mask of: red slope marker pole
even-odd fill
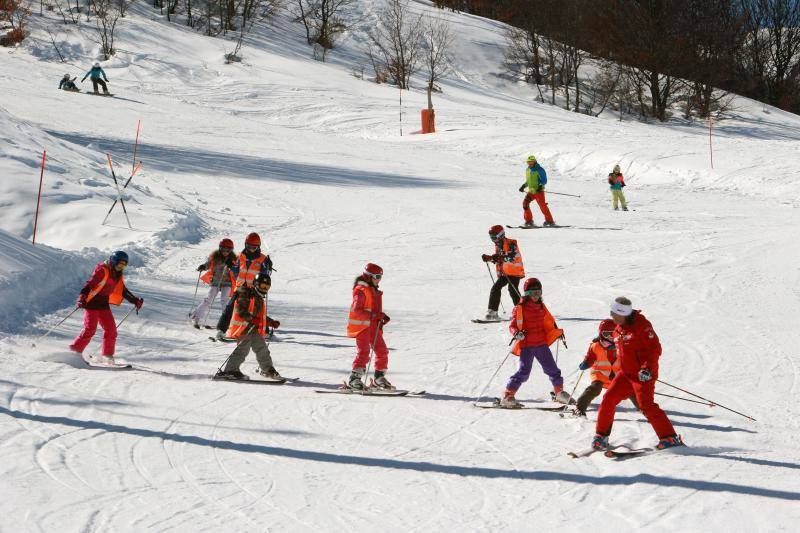
[[[40,208],[40,204],[41,194],[43,182],[43,175],[45,166],[46,156],[46,150],[43,150],[40,177],[40,181],[37,198],[37,203],[35,215],[35,220],[32,239],[32,243],[35,247],[35,242],[38,223],[38,217]]]

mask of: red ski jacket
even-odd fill
[[[638,382],[638,373],[640,369],[647,368],[651,373],[654,381],[658,376],[658,361],[662,351],[659,339],[651,324],[639,311],[635,310],[629,319],[625,324],[617,326],[614,332],[614,339],[617,349],[617,355],[619,359],[622,372],[632,379]]]

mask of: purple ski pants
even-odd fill
[[[522,348],[519,358],[520,362],[520,366],[517,372],[511,376],[506,386],[507,390],[516,392],[521,386],[525,382],[529,379],[533,366],[534,359],[538,360],[544,372],[549,378],[554,387],[563,387],[563,378],[550,350],[549,346],[545,345]]]

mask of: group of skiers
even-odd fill
[[[87,72],[81,80],[81,84],[89,76],[92,82],[94,94],[100,94],[97,87],[102,87],[104,95],[109,95],[107,84],[109,81],[104,71],[98,62],[95,62],[91,69]],[[71,77],[69,73],[65,73],[61,80],[60,80],[58,88],[61,90],[76,92],[80,92],[80,90],[75,83],[77,77]]]
[[[654,401],[661,345],[652,325],[624,296],[611,303],[610,319],[602,320],[585,356],[579,366],[581,374],[590,369],[591,383],[575,402],[573,415],[585,417],[587,406],[607,388],[600,406],[592,448],[607,448],[617,404],[628,398],[643,413],[658,435],[660,449],[684,444],[666,415]],[[224,306],[217,322],[216,340],[236,342],[236,347],[214,377],[235,380],[249,379],[239,368],[251,350],[255,353],[259,374],[271,380],[284,380],[274,366],[266,339],[270,328],[278,329],[281,323],[268,315],[268,295],[274,270],[271,258],[261,251],[261,237],[253,232],[246,237],[244,249],[236,256],[232,239],[224,238],[204,263],[197,267],[198,279],[208,285],[208,294],[191,314],[192,325],[197,329],[205,324],[217,295]],[[508,238],[502,226],[496,225],[489,228],[489,236],[495,247],[494,254],[482,254],[483,262],[494,262],[497,278],[491,288],[488,308],[484,322],[501,322],[498,312],[503,287],[507,287],[514,306],[509,326],[514,345],[511,352],[519,358],[519,368],[508,380],[499,408],[518,408],[523,405],[516,399],[517,390],[530,378],[534,360],[538,361],[554,388],[550,398],[568,406],[574,399],[563,390],[564,379],[549,346],[556,342],[566,343],[564,330],[560,329],[543,299],[543,286],[539,279],[532,277],[524,281],[521,294],[519,287],[526,274],[517,240]],[[395,389],[386,376],[388,365],[388,349],[383,338],[383,329],[390,319],[383,309],[383,292],[379,289],[384,269],[370,262],[354,282],[346,330],[348,336],[356,340],[356,354],[345,387],[354,391],[369,389]],[[81,355],[100,325],[104,331],[101,354],[95,363],[114,364],[116,327],[110,305],[119,305],[125,298],[140,310],[144,300],[133,295],[125,286],[123,273],[128,264],[128,254],[117,250],[106,262],[99,264],[80,292],[77,307],[84,309],[84,326],[69,348]],[[525,184],[519,189],[529,188],[524,204],[526,223],[533,224],[529,206],[535,199],[545,215],[545,225],[555,224],[544,198],[545,172],[532,155],[528,160]],[[625,183],[618,167],[608,177],[614,193],[614,209],[618,198],[626,206],[621,190]],[[366,372],[374,362],[374,377],[365,384]]]

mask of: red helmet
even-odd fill
[[[383,269],[377,265],[372,263],[368,263],[365,267],[364,274],[368,275],[372,277],[379,276],[383,276]]]
[[[493,225],[489,230],[490,239],[495,240],[499,238],[503,238],[505,236],[503,226],[499,225]]]
[[[222,248],[227,248],[232,249],[234,248],[234,244],[232,240],[228,238],[223,238],[219,243],[219,247]]]
[[[614,329],[615,331],[616,325],[613,320],[609,319],[605,319],[600,322],[598,329],[598,333],[599,337],[611,343]]]
[[[253,232],[246,237],[245,243],[247,245],[251,245],[260,246],[261,244],[261,239],[260,237],[257,233]]]
[[[542,290],[542,285],[540,281],[536,278],[530,278],[525,281],[523,289],[524,293],[531,290]]]

